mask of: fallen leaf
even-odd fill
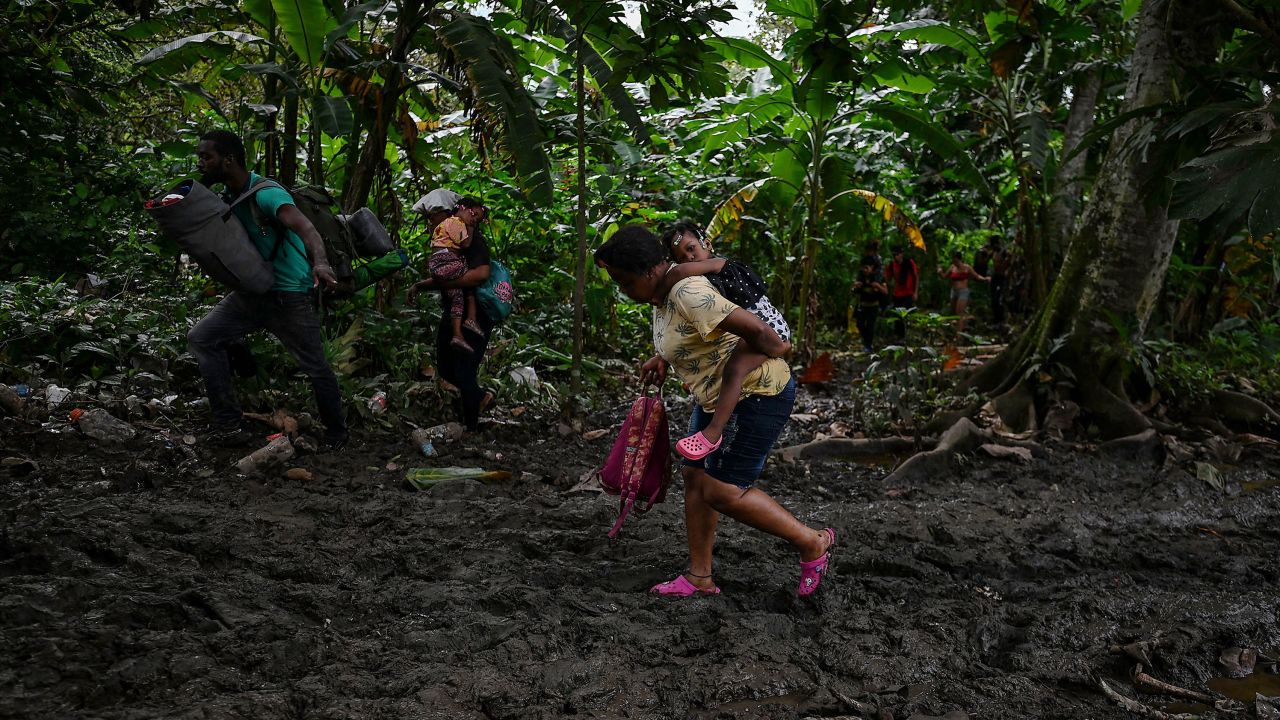
[[[285,477],[291,480],[300,481],[309,481],[314,480],[314,475],[308,470],[304,468],[291,468],[285,472]]]
[[[830,382],[834,375],[834,368],[830,353],[824,352],[810,364],[801,375],[797,382],[803,384]]]
[[[812,422],[817,420],[819,416],[813,413],[795,413],[790,416],[790,420],[797,422]]]
[[[584,433],[582,437],[586,441],[592,441],[603,437],[608,433],[608,429],[598,429]]]
[[[1220,471],[1214,466],[1209,463],[1198,461],[1195,463],[1196,471],[1196,477],[1220,492],[1225,491],[1225,482],[1222,477]]]
[[[526,412],[527,408],[523,406],[517,406],[519,407],[512,408],[510,412],[513,417],[520,417]]]
[[[890,488],[885,493],[888,498],[904,498],[913,492],[915,488]]]

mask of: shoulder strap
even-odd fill
[[[287,235],[288,229],[279,221],[278,217],[266,215],[254,202],[250,207],[251,212],[257,222],[261,225],[264,221],[271,224],[275,230],[276,238],[271,251],[265,259],[270,262],[274,262]],[[288,193],[288,189],[276,181],[263,177],[259,177],[258,181],[254,183],[233,201],[229,205],[227,216],[231,213],[232,208],[264,189],[275,188],[281,189]],[[307,257],[304,251],[303,256]]]

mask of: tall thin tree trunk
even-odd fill
[[[801,306],[801,322],[797,336],[800,340],[799,356],[802,361],[810,361],[816,353],[816,332],[818,303],[815,276],[816,257],[820,249],[820,227],[825,203],[822,182],[822,151],[825,140],[826,127],[824,121],[815,117],[810,139],[811,147],[807,209],[804,237],[804,250],[801,289],[799,301]]]
[[[284,107],[283,140],[281,147],[281,154],[280,169],[278,179],[282,184],[288,187],[295,185],[297,178],[299,102],[297,92],[286,92]]]
[[[1071,237],[1075,230],[1084,188],[1083,182],[1088,158],[1087,148],[1082,150],[1060,165],[1056,175],[1053,196],[1048,209],[1045,226],[1044,241],[1045,252],[1052,258],[1059,258],[1064,254]],[[1096,69],[1089,71],[1083,82],[1073,87],[1073,97],[1063,137],[1063,157],[1070,156],[1079,146],[1084,137],[1092,128],[1095,122],[1096,107],[1102,84],[1101,72]]]
[[[572,394],[575,398],[580,390],[582,357],[584,344],[585,282],[587,248],[586,225],[587,208],[585,114],[585,87],[583,53],[584,42],[577,42],[575,55],[576,79],[577,189],[576,231],[578,242],[574,270],[575,280],[573,302],[574,317],[572,362],[571,367]],[[580,37],[582,29],[580,25],[574,32]]]

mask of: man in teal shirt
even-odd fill
[[[314,309],[313,290],[321,285],[333,288],[337,279],[328,263],[322,238],[285,189],[267,186],[232,209],[263,256],[272,261],[275,280],[269,293],[256,295],[237,290],[228,294],[188,332],[189,345],[206,383],[215,437],[232,437],[242,430],[242,414],[234,395],[227,345],[256,330],[265,329],[278,338],[297,360],[312,382],[325,432],[325,443],[331,448],[341,448],[348,436],[338,382],[324,355],[319,319]],[[219,130],[202,134],[197,151],[197,163],[203,185],[224,184],[229,198],[236,199],[262,179],[246,169],[244,144],[236,134]],[[259,224],[258,217],[276,220]],[[260,213],[255,213],[248,203],[255,203]]]

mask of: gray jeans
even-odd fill
[[[189,331],[187,336],[191,353],[195,358],[205,382],[214,423],[218,425],[231,425],[240,421],[241,411],[235,398],[226,347],[228,343],[263,328],[274,335],[297,360],[302,370],[310,379],[315,393],[320,416],[329,438],[344,437],[347,432],[338,382],[325,357],[320,323],[309,293],[281,292],[253,295],[235,291],[225,297]]]

